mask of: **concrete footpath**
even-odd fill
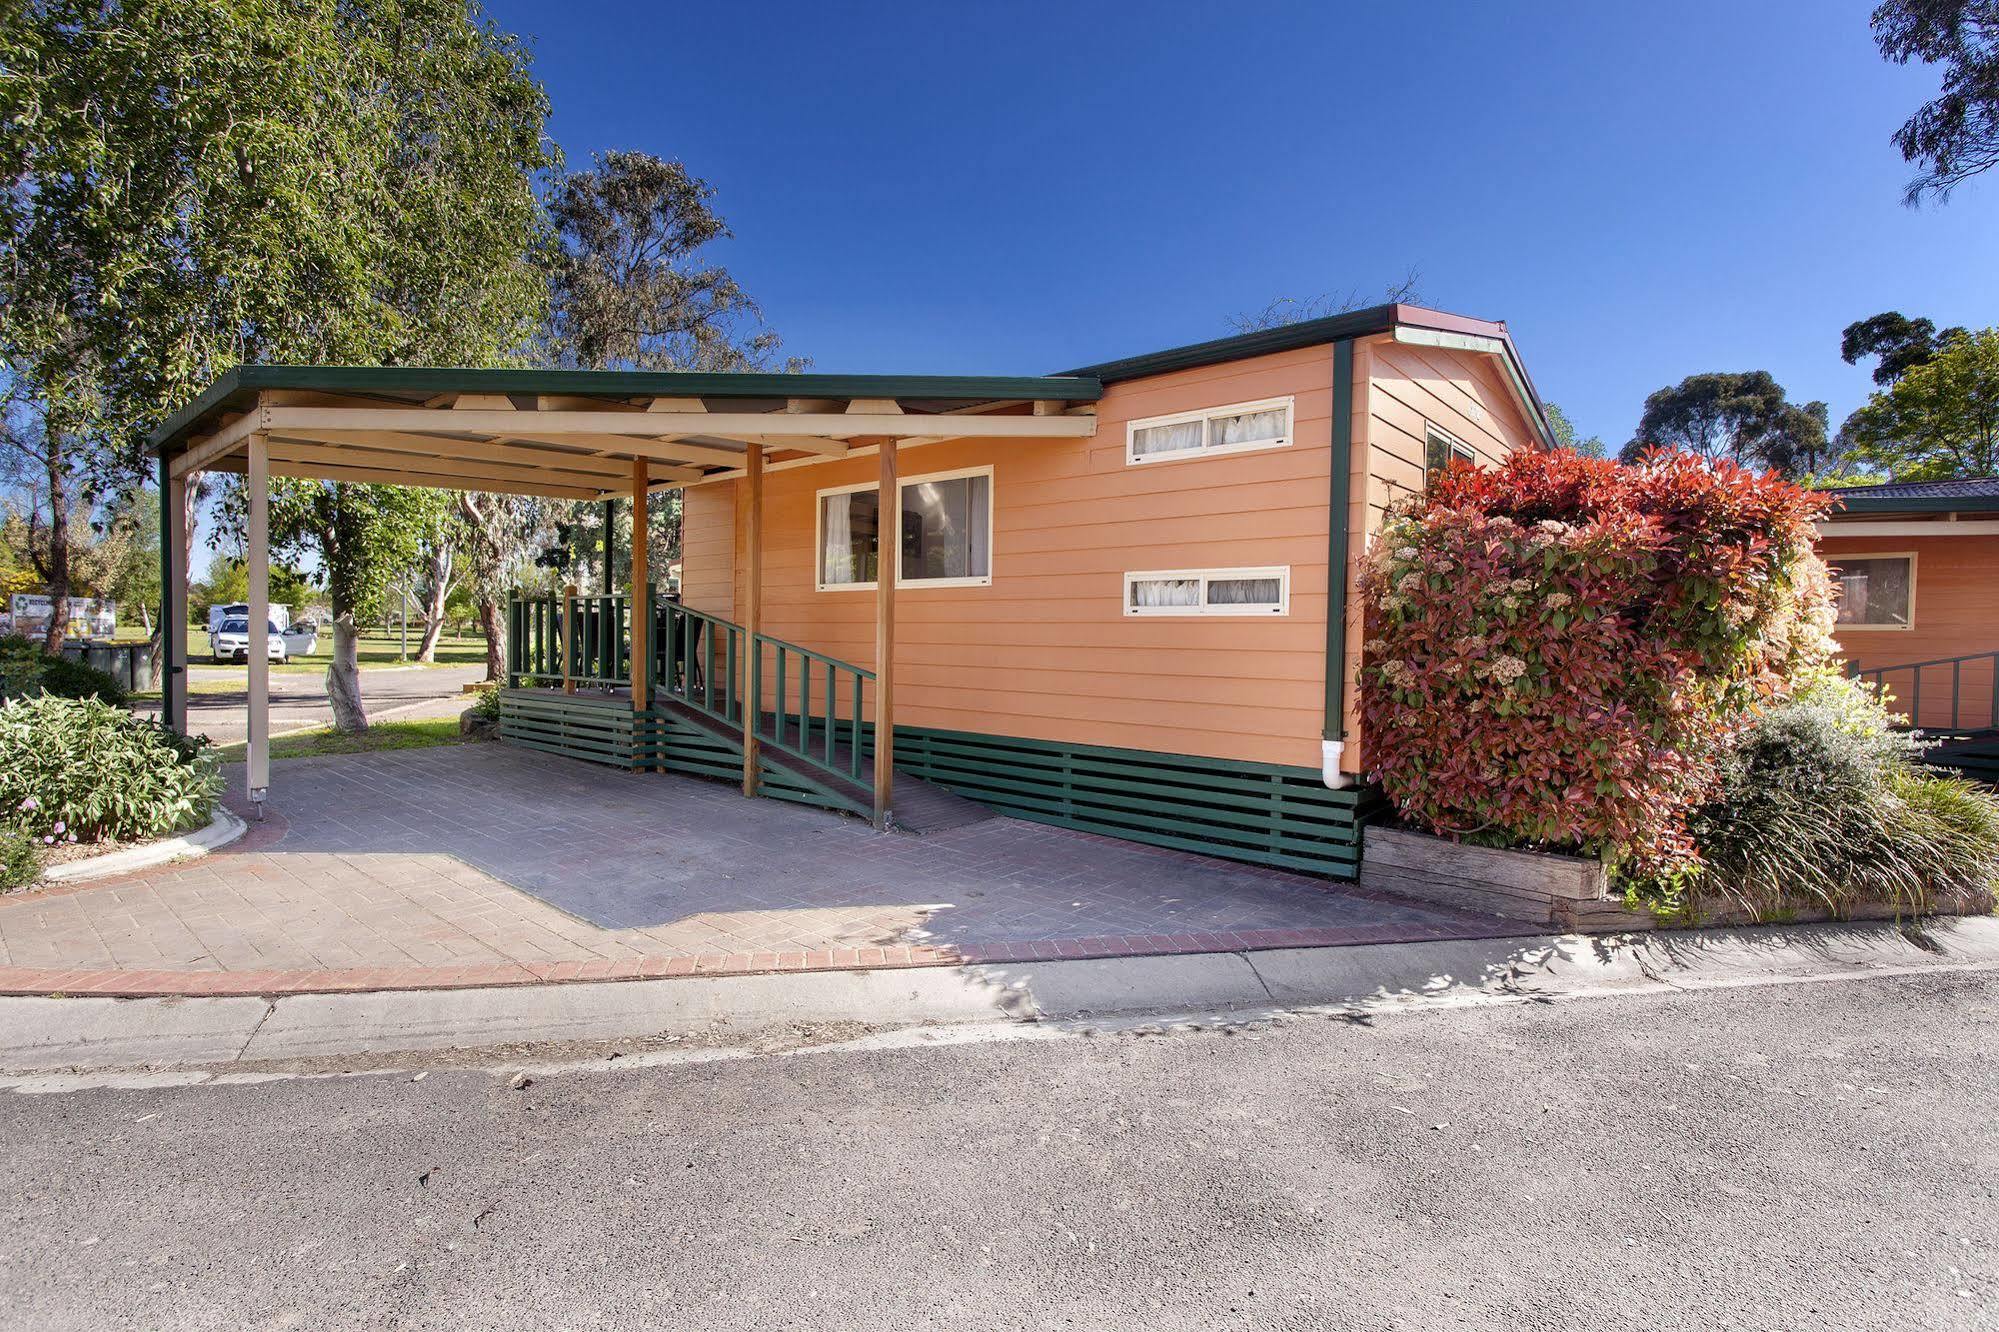
[[[694,1037],[712,1046],[751,1042],[772,1029],[845,1026],[867,1030],[1227,1013],[1240,1015],[1330,1008],[1360,1013],[1411,1006],[1544,1001],[1595,995],[1821,981],[1999,967],[1999,918],[1946,918],[1907,926],[1873,923],[1614,936],[1550,936],[888,970],[755,975],[493,989],[190,999],[0,998],[0,1072],[249,1066],[399,1052],[457,1050],[528,1044]]]

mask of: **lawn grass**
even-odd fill
[[[373,725],[360,734],[343,734],[330,727],[272,739],[269,743],[270,757],[275,759],[385,751],[463,743],[457,716],[444,718],[386,722]],[[238,743],[218,747],[217,752],[224,763],[245,762],[246,744]]]
[[[440,637],[433,663],[419,663],[401,658],[401,635],[393,630],[385,633],[370,630],[360,633],[357,644],[357,659],[362,670],[400,667],[485,665],[487,643],[482,635]],[[332,635],[330,628],[323,628],[318,637],[318,650],[311,655],[295,656],[285,665],[272,664],[271,670],[289,673],[323,673],[331,663]],[[188,638],[188,658],[190,665],[216,666],[210,659],[208,634],[204,628],[190,628]],[[409,639],[412,658],[420,636],[413,630]]]

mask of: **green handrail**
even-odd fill
[[[1910,685],[1908,712],[1912,729],[1958,732],[1999,729],[1999,650],[1864,669],[1855,661],[1847,664],[1848,674],[1855,679],[1872,681],[1878,689],[1887,689],[1890,675],[1908,674]],[[1925,673],[1947,667],[1950,672],[1950,704],[1948,725],[1941,727],[1924,727],[1922,723],[1922,696]],[[1990,669],[1991,685],[1988,711],[1982,726],[1965,726],[1964,667],[1971,663],[1987,663]]]

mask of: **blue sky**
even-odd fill
[[[1226,334],[1228,317],[1282,297],[1376,290],[1415,267],[1428,304],[1509,322],[1542,392],[1615,446],[1630,436],[1646,393],[1695,371],[1768,368],[1798,401],[1827,399],[1836,425],[1868,392],[1867,372],[1838,360],[1839,330],[1886,308],[1974,326],[1992,325],[1999,270],[1991,256],[1999,178],[1966,186],[1949,205],[1909,210],[1898,201],[1909,172],[1888,137],[1937,83],[1933,71],[1888,66],[1871,45],[1867,0],[1621,4],[859,4],[676,5],[602,0],[488,0],[495,21],[530,39],[555,108],[553,131],[574,166],[606,147],[676,156],[712,183],[737,239],[715,247],[795,352],[827,371],[1038,373]]]

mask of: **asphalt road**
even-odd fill
[[[503,1072],[466,1069],[240,1085],[0,1096],[6,1198],[0,1212],[0,1326],[25,1329],[204,1328],[1181,1328],[1972,1329],[1998,1324],[1999,977],[1983,972],[1400,1014],[1364,1023],[1310,1018],[1254,1029],[861,1053],[798,1053],[701,1066],[555,1074],[514,1091]]]
[[[408,719],[457,715],[471,702],[462,696],[463,685],[484,679],[484,666],[443,666],[422,668],[366,667],[360,673],[363,702],[371,718]],[[322,672],[271,672],[271,726],[274,733],[332,724],[332,713]],[[247,734],[247,682],[240,691],[224,694],[194,693],[189,696],[189,732],[208,735],[217,745],[242,742]],[[196,681],[245,681],[245,667],[190,665],[191,677]],[[157,713],[157,704],[138,709],[147,716]]]

